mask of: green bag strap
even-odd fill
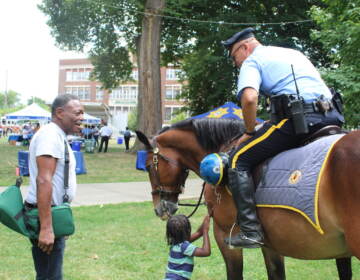
[[[69,201],[69,197],[67,193],[67,191],[69,188],[69,162],[70,162],[68,146],[66,140],[64,140],[65,150],[65,156],[64,173],[64,193],[65,191],[63,198],[63,203],[68,203]]]

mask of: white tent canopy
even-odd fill
[[[40,120],[47,121],[51,119],[51,113],[47,111],[35,103],[32,103],[32,104],[18,111],[11,113],[5,115],[6,119],[15,120]]]
[[[99,124],[101,123],[101,119],[90,115],[86,113],[84,113],[84,119],[83,123],[88,124]]]

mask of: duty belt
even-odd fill
[[[318,105],[316,101],[315,101],[311,103],[304,103],[303,105],[304,113],[317,113],[322,112],[318,107]],[[333,105],[331,101],[324,101],[329,103],[328,104],[330,109],[327,111],[331,111],[333,109]]]

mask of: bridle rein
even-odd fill
[[[150,175],[153,175],[153,180],[154,188],[151,193],[153,195],[160,195],[160,200],[167,196],[174,195],[178,195],[182,193],[184,189],[186,180],[189,174],[189,169],[184,167],[176,160],[170,158],[161,153],[159,148],[155,137],[153,141],[153,148],[148,151],[153,153],[152,159],[150,163],[146,165],[146,169],[147,169]],[[178,167],[180,166],[182,170],[182,174],[179,181],[174,185],[163,185],[160,180],[159,165],[159,158],[170,164]],[[183,206],[191,206],[196,207],[192,213],[187,217],[189,218],[193,215],[201,203],[202,195],[203,197],[204,187],[205,183],[204,183],[202,191],[197,204],[186,204],[178,203],[178,205]],[[175,188],[175,190],[167,190],[170,188]]]
[[[160,153],[158,145],[154,137],[154,146],[151,151],[153,154],[151,163],[146,166],[146,168],[153,177],[155,181],[154,183],[155,189],[150,193],[153,195],[159,194],[161,198],[167,195],[177,195],[181,193],[184,187],[187,178],[190,171],[186,168],[182,167],[182,174],[181,179],[179,184],[173,185],[169,185],[165,186],[160,182],[159,163],[159,158],[175,166],[182,166],[179,162],[168,157]],[[166,189],[170,188],[174,188],[175,186],[176,191]]]

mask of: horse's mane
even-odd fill
[[[173,124],[172,126],[163,128],[159,133],[163,133],[166,131],[174,129],[186,130],[190,130],[194,132],[200,145],[207,151],[216,151],[220,149],[220,146],[228,144],[232,140],[237,137],[243,134],[245,130],[244,122],[239,120],[233,119],[199,118],[201,119],[189,119]]]

